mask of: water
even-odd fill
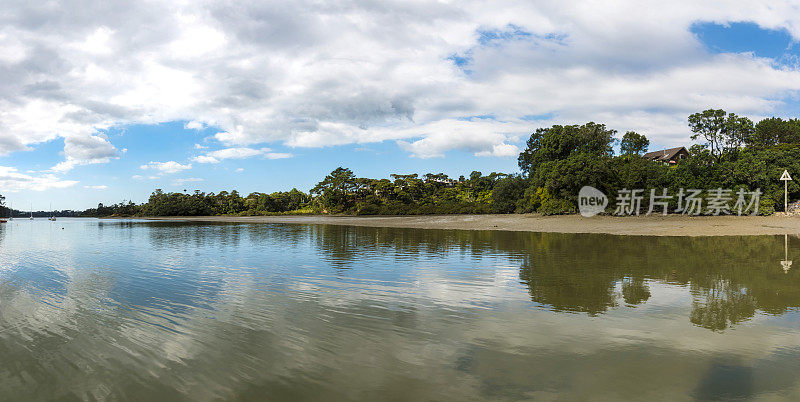
[[[784,270],[781,261],[799,259],[800,239],[791,236],[668,238],[346,227],[315,225],[220,224],[62,219],[55,222],[16,220],[0,227],[0,400],[118,400],[432,400],[609,399],[670,400],[731,398],[754,399],[800,399],[800,267]]]

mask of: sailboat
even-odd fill
[[[28,219],[32,220],[34,219],[33,214],[32,207],[32,203],[31,205],[30,214],[30,218]]]
[[[14,211],[13,207],[13,203],[11,203],[11,208],[9,214],[9,221],[13,220],[14,219],[13,216],[13,211]]]
[[[51,221],[55,221],[56,220],[56,216],[55,218],[52,208],[52,202],[50,205],[51,213],[51,217],[47,219]]]

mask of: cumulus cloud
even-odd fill
[[[416,157],[435,157],[457,148],[481,156],[513,156],[521,134],[551,123],[604,122],[621,131],[637,129],[663,145],[683,143],[688,137],[685,119],[690,112],[717,106],[753,117],[776,113],[800,88],[800,71],[751,54],[716,54],[707,50],[689,28],[698,21],[721,23],[751,21],[766,29],[783,29],[800,40],[800,12],[794,0],[744,2],[733,0],[655,2],[620,0],[593,3],[515,0],[438,2],[352,2],[320,3],[308,0],[285,3],[225,0],[217,2],[117,2],[98,7],[75,3],[43,8],[24,2],[5,3],[0,24],[0,154],[28,149],[30,145],[63,137],[65,160],[52,169],[63,172],[79,165],[106,162],[116,156],[114,146],[96,133],[113,126],[184,121],[187,129],[219,128],[215,138],[231,149],[246,149],[260,143],[281,143],[298,148],[394,140]],[[198,163],[214,163],[224,159],[209,154],[198,156]],[[492,124],[469,116],[491,116]],[[530,116],[550,116],[531,121]]]
[[[232,147],[209,152],[205,154],[194,157],[193,161],[200,163],[209,163],[214,164],[219,163],[223,160],[228,159],[244,159],[256,156],[261,156],[267,159],[282,159],[291,157],[294,155],[287,153],[279,153],[271,152],[271,149],[267,148],[262,148],[258,149],[243,147]]]
[[[100,190],[104,190],[108,188],[108,186],[106,185],[85,185],[87,186],[83,186],[83,188],[90,189]]]
[[[96,135],[85,135],[81,136],[72,136],[65,138],[64,154],[66,159],[52,167],[51,170],[57,172],[65,172],[70,170],[77,166],[100,163],[106,163],[112,159],[118,157],[118,151],[106,138]]]
[[[52,174],[37,175],[20,173],[16,168],[4,166],[0,166],[0,189],[9,192],[16,192],[22,190],[27,190],[42,191],[55,188],[64,188],[74,186],[79,181],[69,180],[63,180]]]
[[[171,174],[186,170],[191,169],[191,164],[187,164],[183,165],[175,161],[159,162],[154,162],[152,161],[147,164],[139,166],[141,170],[155,170],[159,172],[159,174]]]
[[[510,139],[512,140],[526,132],[527,125],[513,122],[500,122],[486,118],[465,120],[444,120],[411,130],[405,134],[424,137],[413,142],[403,141],[398,141],[400,147],[410,152],[413,156],[421,158],[442,157],[447,150],[454,149],[471,152],[477,156],[495,156],[502,157],[518,155],[519,151],[517,146],[505,142]]]

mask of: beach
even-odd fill
[[[536,232],[575,233],[598,233],[620,235],[655,236],[730,236],[796,234],[800,234],[800,217],[775,215],[771,216],[712,216],[656,215],[632,217],[598,216],[587,218],[577,215],[544,216],[533,214],[507,214],[501,215],[364,216],[341,216],[319,215],[295,216],[241,216],[159,217],[150,217],[144,219],[207,222],[253,223],[308,224],[343,225],[350,226],[435,229],[525,231]]]

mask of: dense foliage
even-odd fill
[[[560,213],[575,212],[578,190],[585,185],[594,186],[612,197],[621,189],[669,189],[669,194],[675,194],[680,188],[709,190],[719,188],[735,190],[742,188],[753,190],[760,188],[762,193],[760,213],[773,213],[776,206],[782,207],[783,184],[777,179],[785,168],[792,172],[800,172],[800,148],[797,143],[800,138],[800,124],[795,120],[768,119],[755,126],[747,119],[717,109],[691,115],[689,121],[696,138],[702,136],[706,142],[690,147],[691,157],[673,165],[654,162],[641,157],[638,153],[645,152],[644,142],[637,133],[626,133],[622,142],[627,142],[622,155],[614,156],[611,152],[615,131],[594,123],[578,126],[557,126],[537,130],[528,142],[528,148],[520,154],[519,165],[529,184],[517,210],[525,212]],[[800,192],[797,183],[789,182],[790,197],[796,198]]]
[[[292,211],[299,211],[310,202],[310,196],[296,189],[286,192],[277,192],[270,194],[254,192],[245,197],[240,196],[237,191],[214,193],[205,193],[198,191],[190,194],[174,192],[166,193],[158,189],[150,195],[148,202],[138,205],[129,201],[107,206],[99,204],[97,208],[87,209],[82,216],[93,216],[97,217],[112,216],[191,216],[214,215],[260,215],[286,213]]]
[[[524,190],[524,180],[518,176],[498,173],[492,173],[486,176],[476,170],[470,174],[469,178],[461,177],[457,180],[449,178],[446,174],[427,174],[421,177],[417,174],[404,175],[392,174],[390,179],[357,178],[350,169],[339,167],[327,176],[311,190],[314,200],[312,207],[318,212],[327,213],[353,213],[369,215],[443,214],[466,213],[514,212],[516,208],[515,204]]]

